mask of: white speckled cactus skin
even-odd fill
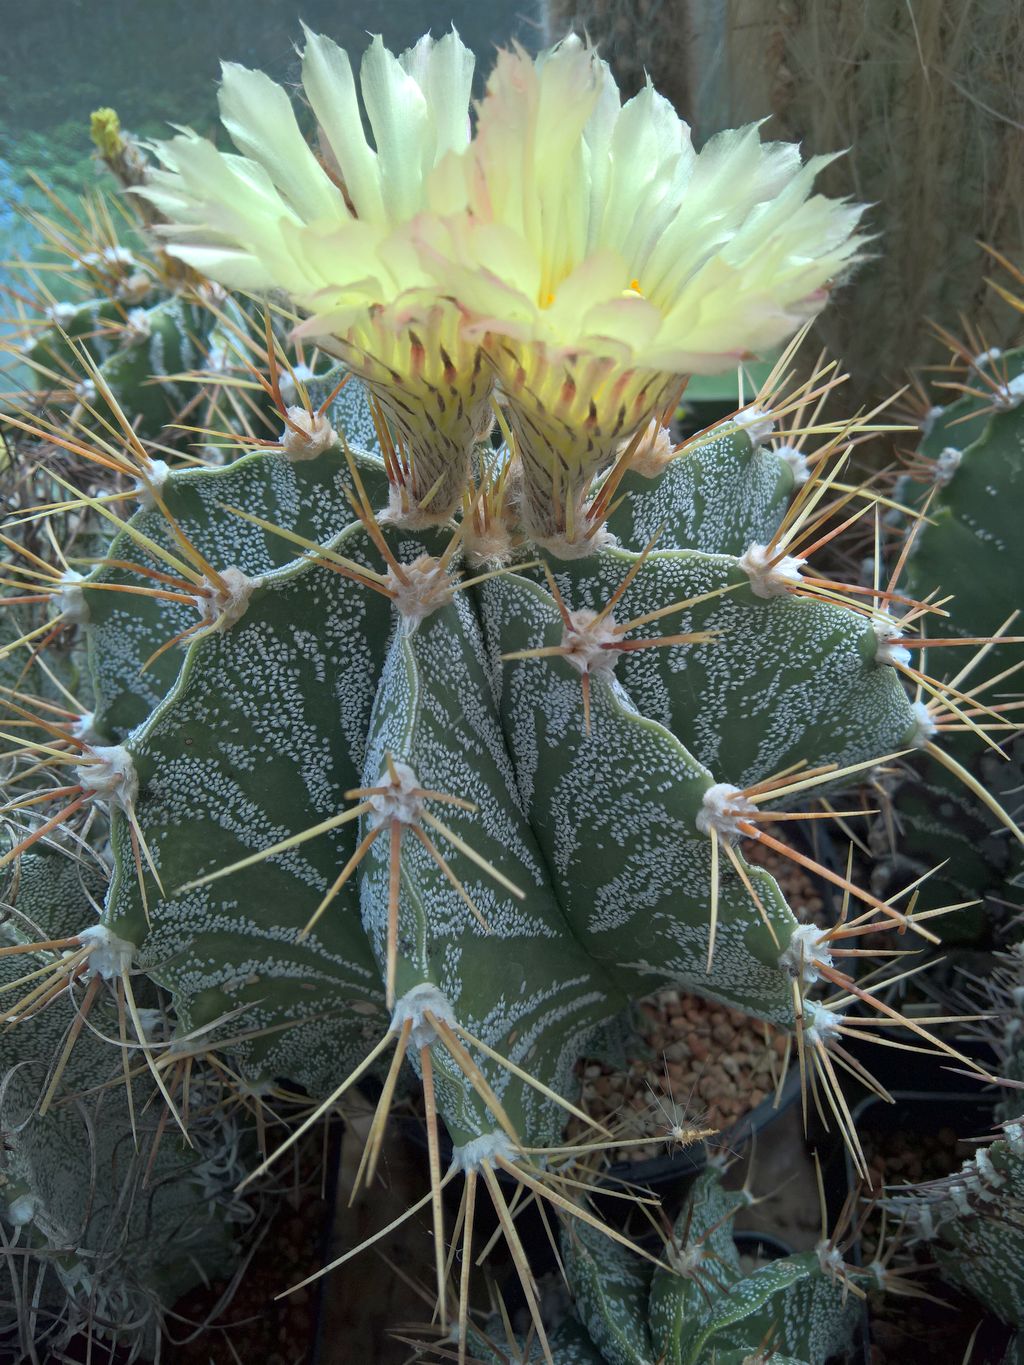
[[[556,1365],[699,1365],[712,1360],[737,1365],[752,1360],[770,1365],[821,1365],[851,1345],[857,1319],[856,1302],[844,1283],[858,1276],[827,1243],[813,1251],[772,1261],[744,1276],[733,1235],[731,1215],[748,1200],[743,1191],[725,1191],[717,1173],[709,1168],[690,1191],[657,1266],[584,1226],[574,1225],[563,1230],[563,1257],[574,1306],[551,1335],[551,1356]],[[473,1342],[475,1358],[498,1365],[508,1344],[497,1322],[485,1340],[480,1334]],[[765,1340],[771,1342],[770,1353],[762,1355]],[[528,1360],[543,1360],[540,1350]]]
[[[423,788],[471,802],[475,810],[427,803],[459,842],[433,834],[458,888],[418,837],[401,840],[395,988],[399,999],[439,990],[458,1026],[563,1096],[573,1093],[573,1066],[594,1030],[666,979],[784,1025],[793,1021],[791,976],[782,955],[797,923],[771,877],[750,868],[763,917],[730,867],[722,869],[714,956],[708,969],[711,842],[699,821],[706,791],[722,782],[741,788],[794,765],[853,764],[897,749],[914,730],[914,713],[865,616],[839,605],[789,595],[758,595],[739,560],[747,547],[770,539],[795,483],[785,456],[755,445],[741,424],[727,423],[691,445],[660,474],[629,473],[610,527],[619,538],[585,558],[552,562],[550,583],[524,543],[507,571],[469,586],[449,529],[410,531],[385,519],[373,535],[405,566],[425,554],[444,556],[449,579],[429,611],[405,615],[358,576],[393,573],[348,499],[353,477],[339,442],[300,462],[283,452],[247,456],[225,469],[171,472],[162,490],[167,511],[212,565],[248,576],[244,613],[194,634],[184,656],[170,648],[139,671],[159,646],[196,620],[191,605],[92,589],[90,583],[138,581],[126,569],[103,567],[83,586],[98,736],[128,749],[138,782],[134,810],[152,860],[143,904],[129,820],[114,816],[115,875],[103,922],[136,948],[136,963],[173,993],[182,1032],[241,1017],[252,1036],[238,1046],[240,1064],[252,1075],[285,1075],[319,1093],[333,1088],[390,1025],[384,994],[391,876],[387,838],[373,844],[313,929],[303,933],[324,894],[374,830],[373,815],[339,823],[348,791],[376,788],[391,761],[407,765]],[[559,654],[564,608],[589,621],[630,576],[611,617],[641,643],[675,631],[688,639],[652,648],[623,648],[589,672],[589,728],[584,722],[580,671]],[[364,399],[350,383],[330,411],[374,509],[387,504],[387,475]],[[558,1136],[559,1108],[488,1055],[473,1055],[519,1133],[537,1142]],[[434,1049],[440,1110],[457,1144],[491,1133],[496,1119],[447,1050]],[[172,534],[159,508],[139,510],[132,528],[172,549]],[[332,827],[260,862],[260,851],[327,821]],[[146,560],[145,543],[122,532],[110,556]],[[217,880],[210,874],[248,858],[251,864]],[[665,527],[654,550],[643,543],[655,526]]]

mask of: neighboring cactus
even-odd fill
[[[554,1323],[549,1338],[554,1365],[702,1365],[706,1362],[733,1365],[752,1360],[765,1365],[821,1365],[851,1344],[857,1321],[855,1285],[872,1280],[872,1270],[847,1266],[837,1245],[825,1239],[812,1251],[774,1260],[744,1275],[732,1233],[731,1217],[750,1200],[746,1192],[725,1190],[717,1172],[711,1167],[694,1183],[666,1243],[648,1252],[648,1260],[585,1225],[571,1224],[563,1229],[562,1253],[574,1309]],[[542,1353],[520,1354],[506,1339],[497,1320],[490,1330],[470,1332],[474,1358],[497,1365],[510,1359],[542,1360]]]
[[[251,1220],[253,1211],[232,1192],[245,1171],[241,1131],[223,1104],[216,1073],[193,1072],[188,1146],[161,1112],[148,1069],[125,1085],[130,1058],[141,1056],[134,1022],[153,1032],[146,1046],[162,1046],[157,1031],[163,1011],[143,1008],[127,1018],[103,983],[114,974],[100,951],[82,977],[83,999],[64,993],[43,1009],[35,1009],[0,1036],[4,1144],[0,1217],[9,1285],[0,1287],[0,1333],[7,1345],[59,1351],[80,1334],[128,1351],[131,1359],[157,1350],[162,1316],[181,1294],[207,1276],[226,1273],[236,1258],[232,1225]],[[46,991],[60,957],[49,947],[31,953],[26,946],[39,934],[58,945],[83,927],[90,901],[102,895],[105,878],[68,852],[28,853],[19,864],[15,916],[5,928],[0,970],[5,1003],[27,968],[42,973]],[[88,1027],[82,1028],[78,1007],[89,1012]],[[119,1036],[130,1050],[123,1058]],[[106,936],[94,929],[98,945]]]
[[[922,1242],[943,1279],[972,1294],[995,1316],[1019,1329],[1024,1327],[1024,1128],[1018,1120],[1002,1124],[1002,1135],[981,1148],[963,1164],[961,1170],[943,1179],[912,1187],[889,1187],[885,1205],[900,1219],[909,1242]]]
[[[934,409],[908,475],[896,488],[900,501],[919,508],[922,516],[905,530],[901,548],[908,550],[906,588],[915,596],[939,589],[941,597],[952,593],[948,617],[926,633],[966,638],[951,685],[938,687],[956,710],[922,693],[943,745],[932,750],[939,764],[917,765],[892,788],[892,819],[876,825],[874,849],[882,857],[876,889],[883,895],[886,878],[900,881],[938,867],[921,894],[931,904],[1005,898],[1007,883],[1022,871],[1020,844],[1008,836],[1006,811],[1019,810],[1024,750],[1017,730],[1018,686],[1013,671],[1019,656],[1006,645],[985,640],[1013,631],[1024,577],[1024,555],[1017,527],[1024,486],[1024,350],[976,357],[961,353],[966,368],[957,400],[943,409]],[[979,743],[981,729],[990,735],[991,748]],[[968,927],[970,912],[964,912],[959,923]],[[971,648],[984,659],[971,660]]]

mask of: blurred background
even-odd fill
[[[516,39],[532,50],[572,29],[587,32],[610,61],[626,96],[640,87],[645,71],[691,123],[697,145],[723,127],[765,118],[764,136],[798,140],[813,153],[851,149],[821,176],[821,189],[872,203],[878,253],[820,323],[821,338],[848,366],[860,398],[891,391],[909,369],[940,357],[929,322],[958,330],[961,314],[981,319],[990,345],[1004,340],[1010,323],[983,282],[988,267],[979,239],[1019,261],[1024,227],[1024,9],[1018,0],[527,0],[388,0],[203,0],[49,0],[26,7],[22,0],[0,0],[0,16],[6,17],[0,75],[0,254],[5,261],[32,254],[38,237],[21,212],[45,203],[31,176],[38,175],[68,203],[101,181],[88,135],[88,114],[99,105],[115,106],[124,126],[143,136],[165,134],[170,121],[213,133],[216,122],[215,88],[219,59],[265,68],[277,80],[295,83],[300,19],[358,53],[378,30],[396,51],[430,28],[437,36],[453,22],[486,69],[493,47]],[[0,284],[17,279],[8,266]]]

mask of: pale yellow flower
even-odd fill
[[[864,239],[855,232],[862,208],[811,195],[812,181],[828,157],[802,162],[796,145],[760,142],[757,125],[722,134],[695,153],[686,126],[650,85],[623,106],[607,66],[580,39],[572,38],[532,60],[521,50],[500,53],[479,112],[474,142],[460,161],[469,213],[419,219],[415,231],[425,259],[468,316],[468,334],[487,340],[487,353],[499,375],[524,467],[523,519],[534,538],[572,554],[592,478],[608,465],[621,442],[669,401],[684,375],[721,371],[752,352],[777,344],[825,304],[828,285],[855,261]]]
[[[397,58],[375,37],[360,66],[360,89],[374,144],[364,134],[360,101],[348,56],[333,41],[306,31],[302,84],[318,125],[319,157],[306,142],[286,92],[264,74],[226,63],[219,95],[221,119],[240,155],[227,154],[191,131],[155,146],[161,165],[142,192],[169,222],[162,230],[171,253],[228,287],[254,292],[283,291],[306,318],[299,331],[343,358],[375,392],[412,461],[411,487],[404,491],[428,520],[448,517],[462,493],[473,441],[490,420],[491,372],[481,364],[477,343],[461,334],[459,313],[441,294],[410,237],[410,221],[423,210],[450,211],[459,205],[445,197],[448,186],[464,197],[460,179],[444,173],[444,163],[465,150],[470,138],[469,102],[474,60],[454,31],[436,43],[427,36]]]

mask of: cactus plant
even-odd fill
[[[877,890],[894,874],[901,878],[939,866],[922,894],[935,903],[991,898],[999,901],[1021,871],[1020,844],[1007,836],[1024,758],[1015,721],[1013,691],[1014,651],[994,637],[1008,638],[1019,609],[1019,588],[1024,568],[1014,522],[1024,474],[1020,402],[1022,351],[975,353],[956,342],[963,378],[955,381],[956,402],[930,411],[927,431],[897,492],[899,500],[920,509],[921,519],[902,527],[897,554],[907,553],[907,588],[914,596],[940,588],[954,593],[942,631],[980,654],[953,677],[955,711],[931,720],[943,745],[932,752],[941,762],[913,768],[891,788],[892,820],[876,826],[874,846],[880,858]],[[939,703],[926,694],[923,704],[937,712]]]
[[[427,1119],[438,1285],[444,1318],[445,1186],[463,1173],[464,1263],[470,1263],[476,1186],[483,1180],[521,1269],[521,1249],[499,1173],[579,1221],[579,1239],[596,1232],[597,1216],[565,1197],[551,1169],[587,1040],[635,998],[669,981],[788,1028],[839,1126],[855,1145],[836,1076],[853,999],[965,1061],[843,971],[848,942],[891,922],[929,942],[935,934],[912,914],[826,870],[858,913],[827,930],[798,922],[773,878],[742,860],[741,839],[788,851],[771,832],[778,808],[922,740],[922,721],[894,664],[910,672],[889,592],[863,595],[805,569],[835,513],[863,493],[830,496],[853,421],[812,428],[833,438],[807,457],[786,422],[822,393],[821,374],[794,386],[788,350],[752,404],[676,449],[661,430],[686,371],[722,368],[748,347],[779,342],[825,302],[824,284],[858,256],[857,208],[808,196],[815,166],[746,129],[695,156],[676,120],[650,89],[620,111],[605,67],[576,40],[537,60],[503,54],[467,148],[468,56],[454,35],[394,58],[375,41],[363,72],[376,155],[348,117],[358,106],[346,56],[309,34],[303,78],[339,174],[328,174],[303,141],[285,94],[255,73],[227,69],[221,107],[244,158],[227,158],[191,134],[165,144],[143,193],[160,213],[166,250],[232,287],[285,289],[308,317],[299,330],[341,357],[353,378],[330,374],[285,412],[279,438],[223,468],[160,469],[125,428],[118,472],[139,477],[131,518],[86,492],[72,501],[115,528],[104,562],[88,573],[11,554],[56,618],[41,628],[85,636],[91,674],[91,713],[68,726],[26,694],[8,707],[44,738],[18,740],[8,813],[21,825],[2,867],[84,812],[108,814],[114,871],[99,928],[78,938],[71,971],[107,969],[115,994],[142,972],[172,997],[177,1043],[225,1047],[250,1084],[284,1075],[323,1099],[310,1124],[373,1067],[384,1081],[361,1175],[372,1179],[403,1060],[421,1075]],[[699,1330],[739,1353],[780,1294],[816,1297],[823,1267],[812,1259],[762,1277],[738,1318],[712,1316]],[[656,243],[633,222],[639,192],[664,229]],[[439,1117],[454,1142],[452,1167],[442,1175]],[[522,141],[522,182],[502,184],[517,142]],[[627,173],[634,140],[650,156]],[[524,1270],[542,1350],[551,1355]],[[462,1293],[459,1353],[469,1325]],[[814,1358],[824,1345],[794,1338]]]
[[[856,1288],[872,1279],[873,1269],[847,1266],[835,1241],[823,1238],[814,1250],[773,1260],[745,1275],[732,1233],[732,1217],[751,1199],[746,1190],[726,1190],[718,1170],[709,1167],[693,1185],[668,1237],[643,1257],[582,1224],[564,1227],[562,1257],[573,1305],[568,1312],[552,1314],[551,1351],[556,1365],[700,1365],[706,1361],[737,1363],[752,1360],[769,1365],[821,1365],[851,1344],[856,1324]],[[539,1347],[521,1352],[509,1341],[499,1319],[471,1332],[475,1359],[487,1362],[542,1359]]]
[[[1024,1233],[1021,1228],[1024,1192],[1024,1131],[1019,1121],[1003,1122],[1000,1133],[963,1163],[961,1170],[941,1180],[922,1185],[891,1188],[885,1203],[902,1221],[908,1240],[924,1243],[942,1278],[972,1294],[995,1316],[1019,1329],[1024,1323]]]
[[[83,1000],[65,992],[46,1008],[33,1010],[4,1032],[1,1061],[4,1146],[0,1219],[8,1285],[0,1295],[0,1333],[31,1360],[39,1350],[58,1351],[80,1335],[126,1349],[131,1359],[156,1351],[163,1314],[183,1292],[207,1276],[223,1273],[235,1262],[235,1232],[253,1213],[232,1191],[245,1169],[241,1129],[229,1110],[218,1104],[216,1073],[196,1069],[191,1097],[194,1114],[187,1144],[161,1120],[150,1073],[130,1078],[117,1038],[127,1038],[138,1056],[137,1021],[149,1032],[149,1045],[158,1045],[161,1009],[138,1009],[128,1021],[103,984],[111,964],[98,955],[82,977]],[[64,850],[28,854],[19,862],[15,920],[6,925],[0,971],[6,1002],[28,967],[49,986],[53,948],[30,949],[31,941],[64,942],[82,928],[107,880],[97,868]],[[89,1028],[81,1029],[79,1008],[89,1010]]]

